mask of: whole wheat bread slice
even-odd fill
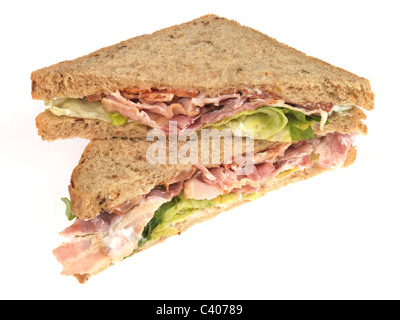
[[[71,61],[65,61],[33,72],[31,76],[32,84],[32,98],[37,99],[49,99],[66,97],[81,98],[101,91],[108,92],[133,86],[143,88],[196,89],[211,95],[237,91],[246,88],[257,88],[271,92],[281,97],[286,101],[299,104],[310,102],[330,102],[340,105],[357,105],[367,109],[373,109],[374,95],[367,80],[315,58],[308,56],[257,31],[230,20],[210,14],[180,25],[173,26],[148,35],[139,36],[99,50],[88,55]]]

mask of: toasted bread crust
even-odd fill
[[[213,95],[236,91],[246,88],[257,88],[277,94],[286,101],[301,104],[309,102],[330,102],[340,105],[357,105],[367,109],[373,109],[374,95],[367,80],[315,58],[308,56],[257,31],[230,20],[213,15],[206,15],[195,20],[158,31],[152,34],[139,36],[99,50],[88,55],[71,61],[65,61],[33,72],[31,76],[32,84],[32,98],[44,100],[63,97],[80,98],[102,91],[108,92],[133,86],[146,88],[197,89],[207,94]]]

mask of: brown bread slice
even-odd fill
[[[80,98],[102,91],[108,92],[133,86],[142,88],[197,89],[207,94],[213,95],[236,91],[245,88],[258,88],[280,95],[285,101],[300,104],[308,102],[331,102],[338,105],[357,105],[367,109],[373,109],[374,95],[367,80],[315,58],[308,56],[257,31],[243,26],[236,22],[210,14],[180,25],[173,26],[148,35],[139,36],[99,50],[88,55],[71,61],[65,61],[33,72],[31,76],[32,84],[32,98],[44,100],[63,97]]]

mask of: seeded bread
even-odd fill
[[[80,98],[102,91],[107,92],[132,86],[145,88],[196,89],[211,95],[237,91],[244,88],[259,88],[276,94],[286,101],[301,104],[308,102],[330,102],[340,105],[357,105],[367,109],[373,109],[374,95],[367,80],[315,58],[308,56],[257,31],[243,26],[236,22],[210,14],[180,25],[173,26],[148,35],[139,36],[99,50],[88,55],[71,61],[65,61],[33,72],[31,76],[32,84],[32,98],[44,100],[63,97]]]

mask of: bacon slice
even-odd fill
[[[138,246],[139,238],[148,222],[152,219],[154,213],[161,205],[180,193],[183,187],[183,181],[170,186],[169,190],[154,189],[146,196],[142,197],[141,201],[132,209],[123,215],[103,213],[97,217],[88,221],[76,220],[72,226],[64,230],[62,234],[74,238],[70,241],[62,244],[52,252],[63,266],[62,275],[76,275],[89,274],[94,275],[110,266],[112,264],[121,260],[132,253]]]
[[[193,97],[192,92],[180,97],[176,96],[174,92],[167,92],[159,91],[155,92],[149,91],[142,92],[136,88],[130,88],[121,92],[117,90],[102,99],[103,107],[106,112],[112,112],[117,111],[135,121],[151,127],[159,129],[162,128],[167,133],[173,133],[170,128],[169,122],[174,121],[176,122],[177,133],[194,130],[196,130],[206,124],[212,124],[224,118],[229,117],[246,110],[252,110],[264,105],[283,105],[283,101],[274,99],[270,97],[265,99],[258,99],[254,102],[246,102],[248,97],[239,93],[227,94],[214,97],[208,97],[203,94],[198,94]],[[222,109],[214,111],[212,110],[220,105],[224,105]]]
[[[118,90],[111,95],[109,95],[102,99],[103,108],[107,112],[111,112],[118,111],[123,115],[133,120],[143,124],[151,127],[156,128],[160,127],[160,121],[158,122],[152,119],[149,114],[145,112],[138,109],[136,104],[122,97]],[[165,121],[161,121],[163,125]]]
[[[110,112],[117,111],[136,122],[158,129],[163,129],[165,133],[175,133],[169,129],[169,121],[177,121],[177,134],[186,131],[196,130],[207,124],[211,124],[223,119],[234,115],[245,110],[252,110],[264,105],[279,106],[304,113],[306,115],[319,114],[321,118],[321,129],[326,121],[328,115],[332,110],[334,104],[329,102],[305,102],[301,104],[286,104],[282,98],[267,91],[255,89],[244,89],[239,93],[225,94],[213,97],[209,97],[197,90],[189,89],[180,89],[160,90],[149,88],[130,87],[121,91],[117,90],[106,96],[102,93],[93,94],[87,97],[90,102],[101,100],[105,111]],[[224,106],[221,110],[211,111],[219,106]]]
[[[281,144],[270,150],[260,153],[254,157],[252,171],[241,174],[235,166],[230,167],[224,166],[208,169],[200,165],[196,165],[200,172],[184,183],[184,192],[186,198],[201,200],[202,199],[212,199],[219,195],[229,193],[243,193],[256,192],[262,184],[275,177],[281,172],[295,168],[301,170],[311,166],[310,156],[312,153],[319,154],[319,164],[325,168],[335,168],[343,165],[350,147],[354,140],[354,136],[335,133],[313,140],[296,143]]]
[[[345,135],[337,133],[333,133],[327,135],[320,139],[315,141],[315,153],[319,154],[319,163],[322,167],[327,168],[337,168],[342,166],[346,158],[348,152],[355,139],[355,135]]]

